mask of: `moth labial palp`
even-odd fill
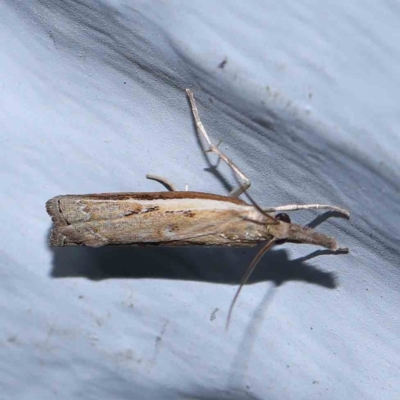
[[[160,182],[169,190],[165,192],[113,193],[56,196],[46,203],[47,212],[51,216],[53,223],[50,239],[51,246],[86,246],[97,247],[109,245],[120,245],[141,246],[145,245],[176,246],[200,245],[205,246],[254,246],[260,243],[264,245],[254,258],[244,274],[230,307],[227,320],[228,325],[236,301],[240,292],[264,254],[276,244],[288,242],[314,244],[338,252],[344,252],[348,249],[339,247],[334,238],[318,232],[311,228],[292,223],[286,212],[290,211],[318,209],[334,211],[341,216],[349,217],[349,211],[335,206],[320,204],[299,205],[295,204],[266,208],[260,206],[247,195],[251,204],[239,199],[240,195],[246,192],[250,186],[250,179],[219,149],[219,145],[213,145],[201,121],[193,93],[186,89],[200,141],[205,145],[205,151],[214,153],[231,168],[239,183],[227,196],[191,191],[177,191],[169,180],[157,175],[147,175],[147,178]]]

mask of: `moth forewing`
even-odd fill
[[[47,210],[55,223],[51,236],[51,245],[56,246],[70,246],[83,245],[95,247],[107,245],[140,245],[153,244],[168,245],[251,246],[263,241],[268,240],[272,237],[266,218],[253,207],[241,200],[229,197],[195,192],[158,192],[154,193],[127,193],[57,196],[47,202]]]

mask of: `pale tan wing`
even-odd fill
[[[253,208],[240,200],[194,192],[180,192],[182,196],[173,196],[173,192],[162,193],[114,194],[75,196],[60,196],[48,201],[47,208],[55,224],[50,243],[56,246],[75,245],[99,246],[113,244],[152,244],[187,245],[191,244],[202,245],[251,245],[265,239],[261,233],[263,226],[248,220]]]

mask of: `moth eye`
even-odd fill
[[[291,223],[291,221],[289,215],[285,213],[279,213],[277,214],[276,214],[275,218],[280,221],[287,223]]]

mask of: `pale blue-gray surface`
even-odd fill
[[[400,386],[399,267],[400,30],[400,5],[393,1],[302,1],[214,2],[210,1],[4,1],[0,6],[1,148],[1,254],[0,399],[248,399],[398,399]],[[225,194],[235,179],[222,164],[220,177],[210,173],[197,141],[184,88],[192,88],[198,100],[201,116],[212,137],[252,179],[251,195],[262,205],[319,202],[344,206],[352,211],[352,220],[317,218],[318,229],[333,236],[352,250],[349,255],[319,255],[312,246],[284,245],[267,254],[239,299],[229,332],[224,329],[227,312],[238,281],[256,251],[237,249],[99,249],[65,248],[51,250],[46,244],[51,222],[44,209],[45,200],[60,194],[162,190],[160,185],[143,178],[149,172],[167,176],[181,188]],[[293,214],[294,221],[307,224],[318,215],[313,211]]]

